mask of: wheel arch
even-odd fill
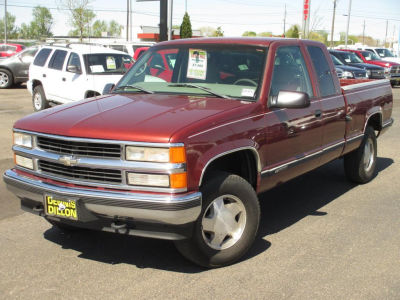
[[[235,148],[216,155],[210,158],[204,166],[202,170],[201,175],[199,181],[199,187],[203,184],[211,173],[216,170],[222,171],[226,171],[237,175],[245,179],[252,185],[255,190],[257,190],[258,182],[258,178],[261,171],[261,164],[259,155],[257,150],[253,147],[245,147]]]
[[[363,133],[365,133],[367,126],[371,126],[375,131],[381,131],[383,127],[382,124],[382,112],[380,107],[377,108],[373,110],[375,111],[369,112],[367,114],[367,118],[364,127]]]

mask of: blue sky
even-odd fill
[[[295,24],[301,24],[303,0],[251,0],[247,1],[233,0],[187,0],[188,12],[191,18],[193,28],[197,29],[204,26],[216,27],[221,26],[226,36],[239,36],[245,31],[253,31],[257,32],[270,31],[276,34],[283,34],[283,15],[285,2],[287,9],[286,29]],[[386,18],[389,22],[387,38],[398,37],[400,26],[400,0],[383,0],[379,1],[353,0],[349,34],[362,34],[364,19],[366,26],[365,30],[366,34],[383,40],[385,36],[386,24]],[[41,5],[50,8],[55,20],[53,31],[55,35],[66,35],[69,30],[66,13],[57,9],[61,0],[51,1],[47,0],[8,0],[8,11],[17,17],[15,22],[19,25],[24,22],[29,22],[32,18],[32,6]],[[97,14],[97,19],[110,20],[114,19],[124,26],[126,22],[126,0],[92,0],[89,5]],[[133,24],[138,32],[140,25],[158,26],[159,2],[133,2]],[[333,0],[311,0],[311,24],[319,20],[314,29],[330,30],[331,26],[333,7]],[[337,0],[335,32],[342,32],[346,30],[347,15],[349,0]],[[185,0],[174,0],[174,24],[180,25],[185,9]],[[0,15],[4,16],[4,0],[0,0]]]

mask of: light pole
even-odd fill
[[[349,27],[350,20],[351,8],[352,0],[349,0],[348,16],[347,22],[347,26],[345,38],[345,48],[347,48],[348,35]]]
[[[331,29],[331,39],[330,43],[332,49],[333,47],[333,43],[334,27],[335,18],[336,6],[336,0],[333,0],[334,7],[333,10],[332,24]]]
[[[7,0],[5,0],[4,4],[5,10],[4,22],[5,26],[4,25],[5,31],[5,39],[4,43],[7,43]]]

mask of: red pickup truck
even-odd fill
[[[178,249],[185,257],[202,266],[217,267],[234,263],[246,253],[255,239],[260,220],[258,194],[338,158],[344,158],[344,171],[349,179],[358,183],[367,183],[376,175],[377,139],[394,121],[391,117],[393,101],[389,80],[346,80],[340,85],[334,66],[324,45],[315,41],[271,38],[208,38],[180,40],[161,43],[148,50],[108,94],[40,111],[16,122],[13,128],[15,167],[5,172],[3,176],[8,188],[18,196],[24,209],[41,216],[60,229],[87,228],[132,235],[174,240]],[[173,53],[168,62],[171,74],[166,77],[163,65],[151,63],[161,53]]]

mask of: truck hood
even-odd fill
[[[172,135],[182,129],[191,124],[218,114],[250,103],[236,100],[218,98],[181,95],[141,94],[119,94],[92,98],[73,103],[58,106],[29,115],[15,123],[14,128],[30,131],[64,136],[117,140],[151,142],[169,142]]]
[[[381,67],[376,65],[365,63],[350,63],[347,65],[350,65],[356,67],[372,70],[383,70],[383,67]]]

